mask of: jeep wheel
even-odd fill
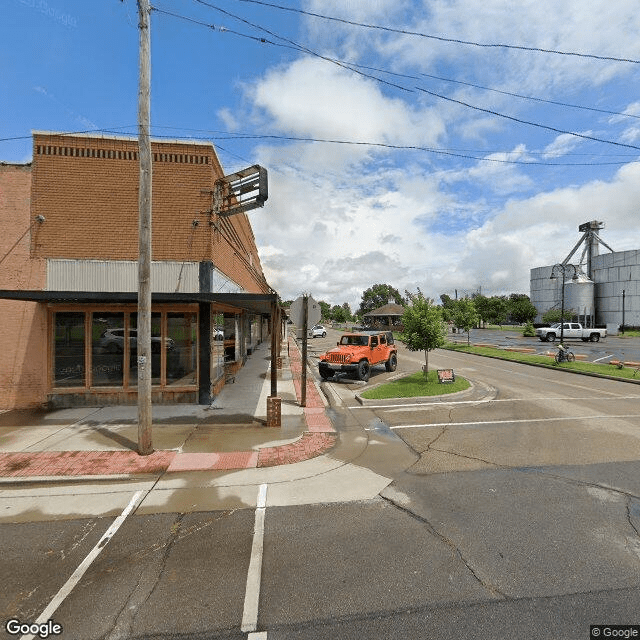
[[[358,363],[357,372],[358,379],[365,382],[369,380],[370,372],[370,367],[368,361],[363,360]]]
[[[322,366],[323,365],[319,366],[319,373],[322,379],[325,380],[329,379],[333,377],[334,377],[334,372],[330,367]]]
[[[389,360],[385,363],[385,367],[387,372],[392,372],[396,370],[397,366],[397,358],[395,353],[394,353],[390,355]]]

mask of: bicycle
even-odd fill
[[[558,351],[555,356],[555,363],[569,362],[573,362],[576,358],[574,353],[565,348],[563,344],[558,344]]]

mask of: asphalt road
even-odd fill
[[[345,639],[394,638],[587,639],[590,624],[640,624],[640,386],[437,350],[430,355],[430,366],[452,368],[475,383],[475,391],[454,403],[450,397],[429,404],[361,405],[353,397],[364,385],[352,380],[321,383],[335,403],[332,414],[342,433],[366,433],[371,441],[357,463],[394,480],[378,497],[367,501],[266,508],[257,634],[251,636],[239,630],[257,520],[254,509],[128,516],[52,617],[65,630],[61,638],[163,638]],[[3,584],[0,594],[2,617],[33,621],[114,522],[113,517],[38,521],[1,525]],[[374,369],[369,385],[406,371],[419,371],[424,357],[401,348],[397,374]],[[337,333],[310,342],[310,355],[335,343]]]

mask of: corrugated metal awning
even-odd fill
[[[229,293],[179,293],[152,293],[152,304],[164,304],[173,303],[178,304],[208,302],[234,309],[247,311],[252,313],[268,315],[272,312],[272,305],[277,302],[277,294]],[[0,299],[18,300],[43,303],[76,304],[136,304],[138,299],[137,292],[55,291],[39,290],[0,290]]]

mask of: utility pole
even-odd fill
[[[152,166],[150,134],[150,0],[138,0],[139,26],[139,80],[138,103],[139,163],[139,224],[138,289],[137,346],[138,384],[138,454],[147,455],[153,452],[152,436],[151,371],[152,367],[151,350],[151,223],[152,201]]]

